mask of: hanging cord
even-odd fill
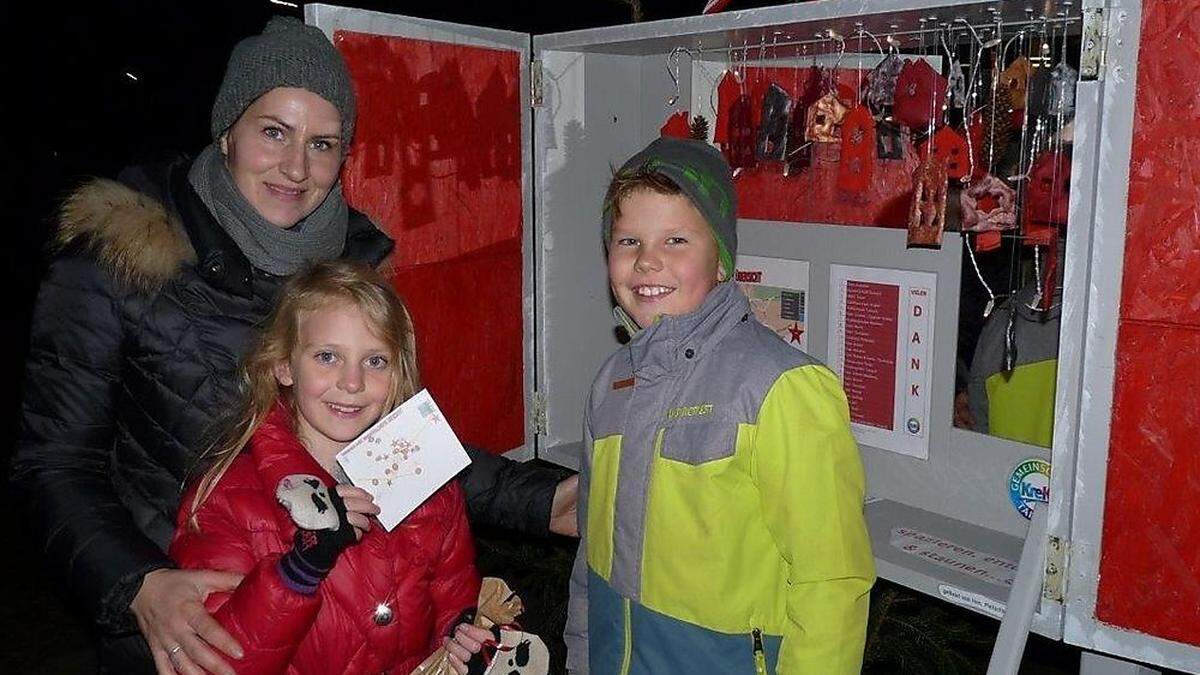
[[[978,280],[987,294],[989,299],[983,312],[983,317],[987,318],[995,308],[996,296],[987,282],[978,264],[973,248],[972,242],[968,241],[966,246],[969,258]],[[967,232],[962,235],[966,238]]]

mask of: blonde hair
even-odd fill
[[[386,344],[393,357],[391,387],[383,409],[389,412],[420,389],[414,330],[411,317],[402,301],[379,273],[366,265],[348,260],[312,264],[291,277],[281,288],[276,305],[262,326],[239,368],[240,403],[221,436],[199,457],[198,466],[204,466],[190,509],[190,524],[198,529],[196,514],[282,395],[296,413],[287,388],[281,388],[275,376],[275,367],[290,356],[297,344],[300,323],[304,315],[334,303],[353,305],[363,314],[373,333]]]

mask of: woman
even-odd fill
[[[209,431],[236,397],[235,369],[256,324],[265,317],[283,280],[306,262],[343,257],[378,265],[393,245],[364,215],[347,208],[337,179],[355,124],[355,99],[345,62],[321,32],[293,19],[274,19],[261,34],[236,45],[212,110],[212,143],[195,160],[127,170],[118,181],[96,180],[82,186],[65,202],[57,239],[62,254],[52,263],[39,295],[32,325],[20,433],[14,456],[13,489],[29,507],[33,528],[51,559],[98,624],[102,670],[120,673],[230,673],[241,648],[208,614],[201,603],[210,592],[233,589],[241,578],[224,572],[174,569],[165,551],[173,532],[181,485]],[[555,475],[474,451],[472,467],[462,481],[473,517],[530,532],[574,533],[574,478],[557,485]]]

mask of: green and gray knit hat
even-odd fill
[[[274,17],[267,24],[262,34],[245,38],[234,47],[213,106],[211,128],[214,141],[226,132],[257,98],[277,87],[291,87],[302,88],[318,95],[333,105],[340,112],[342,145],[347,148],[353,136],[356,114],[356,102],[349,72],[344,59],[320,29],[306,25],[294,17]]]
[[[642,169],[652,170],[671,179],[694,204],[709,224],[719,249],[719,258],[723,268],[732,278],[737,250],[737,198],[729,165],[718,150],[704,141],[664,137],[659,137],[623,164],[617,175],[629,174]],[[611,205],[602,215],[602,233],[607,246],[610,237],[613,215]]]

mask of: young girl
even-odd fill
[[[419,388],[412,323],[404,305],[378,274],[360,263],[342,261],[317,264],[298,273],[282,287],[278,303],[241,366],[243,401],[229,430],[206,456],[211,464],[184,496],[170,553],[182,568],[226,570],[246,575],[235,591],[209,595],[205,605],[245,649],[235,666],[239,673],[408,673],[439,646],[463,612],[475,604],[480,585],[462,492],[454,480],[438,491],[390,533],[370,519],[380,511],[366,491],[336,481],[336,453]],[[191,673],[183,644],[168,649],[171,668]],[[455,658],[455,670],[466,672],[461,659]]]

